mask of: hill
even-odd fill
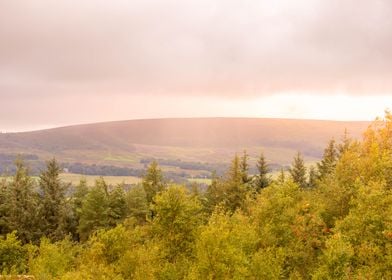
[[[158,158],[169,163],[166,168],[170,170],[182,169],[169,161],[181,161],[187,163],[217,163],[221,161],[226,161],[236,152],[241,152],[246,148],[253,160],[262,149],[269,160],[273,163],[282,165],[289,164],[295,151],[301,151],[308,161],[317,160],[321,155],[327,141],[333,137],[337,140],[343,135],[346,128],[352,138],[359,138],[369,122],[350,122],[307,120],[278,119],[238,118],[191,118],[189,119],[159,119],[122,121],[79,125],[29,132],[0,134],[0,153],[25,153],[37,155],[41,159],[46,159],[53,156],[64,162],[78,162],[87,164],[110,165],[125,167],[140,168],[151,158]]]

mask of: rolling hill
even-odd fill
[[[29,132],[0,134],[0,153],[25,153],[37,155],[41,159],[46,159],[53,156],[64,162],[79,162],[89,164],[107,164],[126,167],[139,168],[143,166],[142,159],[151,158],[158,158],[168,160],[180,160],[186,162],[216,163],[222,161],[228,161],[235,152],[242,152],[245,148],[249,153],[253,162],[259,152],[263,150],[267,158],[273,163],[282,164],[289,164],[295,151],[301,151],[309,162],[317,160],[321,155],[327,141],[332,138],[339,140],[346,128],[352,138],[358,138],[370,123],[366,122],[350,122],[307,120],[278,119],[236,118],[187,118],[182,119],[159,119],[122,121],[79,125]],[[167,165],[166,169],[178,169],[178,167]]]

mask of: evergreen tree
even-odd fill
[[[243,175],[238,155],[235,155],[228,173],[227,180],[223,184],[223,199],[226,209],[233,212],[237,209],[242,207],[248,193],[248,185],[243,183]]]
[[[73,205],[73,210],[78,220],[79,220],[82,209],[82,204],[86,197],[89,192],[87,185],[87,181],[83,178],[84,179],[81,179],[79,183],[75,188],[75,192],[74,192],[72,197]]]
[[[269,169],[268,165],[266,161],[263,153],[261,153],[257,162],[257,165],[256,165],[258,173],[255,177],[254,186],[255,190],[258,192],[269,185],[271,180],[267,175],[269,173]]]
[[[8,212],[6,216],[7,225],[10,231],[16,230],[18,238],[24,243],[33,242],[37,242],[41,235],[39,226],[37,208],[38,204],[37,193],[34,191],[35,185],[33,180],[30,176],[27,168],[22,160],[19,158],[16,162],[16,172],[8,186],[9,188],[7,195],[7,204],[6,208]]]
[[[204,206],[206,208],[207,212],[212,213],[216,205],[218,205],[223,200],[224,190],[222,189],[222,185],[216,173],[216,171],[213,171],[212,174],[211,184],[208,185],[205,195]]]
[[[108,221],[109,225],[113,227],[117,225],[120,222],[124,220],[127,214],[127,204],[125,196],[124,187],[123,185],[117,185],[110,193],[108,199],[108,208],[109,206]]]
[[[279,174],[276,180],[279,184],[281,184],[285,183],[286,179],[284,168],[282,167],[280,170]]]
[[[240,162],[240,160],[237,154],[236,154],[233,159],[230,167],[228,175],[228,179],[232,184],[236,184],[238,185],[242,184],[243,174]]]
[[[59,177],[61,170],[61,168],[54,158],[47,162],[47,167],[41,174],[39,179],[40,197],[40,212],[42,232],[46,237],[56,241],[63,239],[66,233],[66,203],[65,196],[66,186],[61,181]]]
[[[67,226],[68,230],[68,232],[72,233],[73,238],[76,240],[80,240],[78,232],[79,223],[82,211],[82,206],[85,199],[89,191],[88,189],[86,180],[83,177],[76,186],[71,198],[70,213],[68,222]]]
[[[9,208],[8,197],[8,183],[6,177],[4,176],[0,181],[0,235],[4,235],[10,232],[7,221],[7,214],[9,211],[8,206]]]
[[[345,130],[341,141],[342,142],[337,145],[337,157],[340,158],[349,148],[352,142],[351,137],[350,139],[348,131],[346,128]]]
[[[327,147],[324,151],[324,154],[322,159],[320,163],[317,163],[318,174],[318,178],[321,179],[325,178],[325,177],[333,172],[336,166],[337,161],[338,157],[338,152],[336,146],[334,139],[330,140]]]
[[[157,161],[153,161],[148,167],[146,173],[143,178],[142,184],[144,189],[146,193],[147,201],[148,203],[152,203],[154,198],[157,193],[161,192],[166,188],[165,184],[163,180],[162,172],[158,165]]]
[[[306,172],[306,168],[304,164],[304,161],[301,154],[298,152],[293,161],[292,166],[289,171],[292,179],[299,186],[303,188],[307,187]]]
[[[309,169],[308,188],[313,188],[317,186],[317,173],[315,168],[313,167],[315,166],[311,166]]]
[[[249,166],[248,159],[249,161],[249,156],[246,151],[245,149],[241,158],[240,162],[240,166],[241,178],[243,184],[246,184],[250,182],[251,180],[250,176],[249,175]]]
[[[109,208],[108,191],[107,186],[104,180],[100,179],[101,180],[97,180],[95,185],[89,192],[84,200],[82,204],[78,229],[79,237],[80,235],[81,240],[86,240],[90,234],[99,229],[108,228],[109,224]]]
[[[129,216],[135,218],[138,223],[142,224],[146,222],[147,214],[149,213],[149,209],[147,201],[146,194],[143,187],[139,185],[133,187],[127,192],[126,197],[126,201],[128,209]]]

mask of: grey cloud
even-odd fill
[[[82,1],[70,0],[48,1],[0,0],[0,94],[45,95],[80,93],[110,94],[114,92],[128,94],[197,94],[229,96],[272,94],[281,91],[302,91],[322,93],[338,90],[344,90],[351,94],[392,93],[392,6],[388,0],[361,1],[347,0],[292,1],[288,0],[271,1],[267,0],[184,0]]]

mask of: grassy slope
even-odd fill
[[[307,161],[313,161],[317,159],[326,143],[332,137],[339,139],[346,127],[354,138],[358,138],[368,124],[364,122],[343,122],[277,119],[214,118],[170,119],[125,121],[73,126],[32,132],[5,134],[0,134],[0,152],[33,153],[45,159],[55,156],[61,161],[72,162],[81,162],[91,164],[104,164],[139,168],[143,167],[139,162],[141,158],[151,157],[169,159],[180,159],[184,161],[215,162],[228,162],[234,153],[247,149],[254,161],[258,153],[263,150],[267,158],[274,163],[289,164],[295,152],[299,150],[304,153]]]

